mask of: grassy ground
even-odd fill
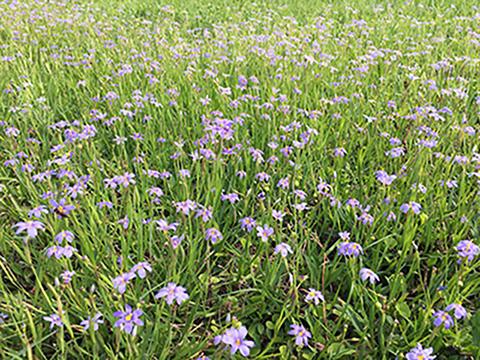
[[[248,355],[254,359],[431,359],[429,353],[411,349],[420,344],[439,359],[466,359],[479,357],[480,336],[478,235],[479,215],[480,10],[462,1],[397,2],[341,1],[331,5],[322,1],[178,1],[173,5],[161,1],[2,2],[0,6],[0,127],[0,305],[0,358],[57,359],[234,359]],[[127,305],[142,311],[124,314]],[[160,220],[178,224],[168,230]],[[184,287],[170,291],[169,282]]]

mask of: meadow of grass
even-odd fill
[[[339,1],[332,5],[322,1],[137,1],[6,1],[0,2],[0,359],[257,359],[472,359],[480,357],[479,267],[480,123],[480,5],[462,1]]]

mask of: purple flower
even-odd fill
[[[112,209],[113,205],[111,202],[106,201],[102,201],[96,204],[97,207],[98,205],[99,209],[101,209],[106,206],[107,208]]]
[[[416,214],[419,214],[421,210],[421,205],[415,202],[408,202],[410,203],[405,203],[400,206],[400,210],[404,213],[407,214],[410,209]]]
[[[150,196],[155,195],[156,197],[160,197],[164,196],[164,194],[162,190],[160,188],[152,186],[146,191]]]
[[[324,302],[325,300],[323,294],[319,291],[318,291],[313,288],[309,288],[306,298],[306,302],[314,301],[315,305],[319,305],[320,300],[321,301]]]
[[[80,322],[80,326],[84,326],[83,331],[87,331],[91,324],[93,324],[93,330],[96,331],[99,329],[99,324],[103,324],[104,322],[104,320],[103,319],[99,319],[104,315],[100,312],[99,312],[94,315],[93,319],[92,320],[90,314],[87,319]]]
[[[231,193],[227,194],[222,194],[221,196],[221,200],[224,201],[228,200],[232,204],[233,204],[237,201],[240,201],[239,195],[235,193]]]
[[[44,230],[44,225],[42,222],[33,220],[34,221],[20,222],[16,223],[13,227],[17,227],[16,233],[15,234],[17,235],[26,229],[28,237],[34,238],[38,235],[38,230]]]
[[[171,237],[171,240],[173,248],[176,249],[180,244],[183,240],[185,236],[183,233],[181,236],[179,236],[175,235]]]
[[[454,249],[458,251],[458,255],[463,258],[467,258],[468,262],[472,261],[476,255],[480,254],[480,247],[475,244],[474,244],[472,240],[463,240],[459,242],[459,244]]]
[[[303,344],[308,347],[308,338],[312,337],[310,332],[306,330],[303,326],[294,324],[290,325],[291,329],[288,334],[291,335],[296,335],[296,337],[295,342],[297,346],[302,346]]]
[[[218,230],[214,228],[210,228],[205,231],[206,236],[206,240],[211,240],[214,245],[218,240],[222,240],[223,238],[223,237],[219,230]]]
[[[376,283],[374,282],[380,280],[377,274],[376,274],[371,270],[367,268],[362,268],[359,273],[361,276],[362,281],[366,281],[368,279],[372,285],[373,284]]]
[[[29,211],[28,215],[29,215],[30,219],[32,216],[36,218],[40,218],[42,214],[43,213],[47,214],[48,212],[47,208],[45,205],[41,205]]]
[[[261,172],[255,175],[255,179],[259,179],[257,180],[262,181],[268,182],[270,178],[270,177],[267,173],[263,172]]]
[[[275,231],[266,224],[263,227],[259,226],[256,227],[258,234],[257,232],[257,236],[261,237],[261,238],[263,242],[267,242],[269,236],[271,236],[274,232]]]
[[[9,316],[0,312],[0,324],[5,322],[6,318],[7,320]]]
[[[287,214],[280,212],[282,211],[278,211],[274,209],[272,209],[272,217],[276,220],[281,222],[283,221],[283,217]]]
[[[64,248],[60,246],[55,245],[47,249],[46,253],[47,257],[48,258],[49,258],[53,255],[54,256],[58,259],[60,259],[64,252]]]
[[[116,277],[112,280],[114,288],[114,289],[118,289],[118,290],[120,294],[124,294],[126,290],[126,286],[130,280],[136,277],[136,274],[132,272],[128,272],[120,275]]]
[[[133,266],[131,270],[131,273],[135,273],[142,279],[146,277],[146,272],[152,272],[152,269],[149,263],[147,262],[140,262]]]
[[[65,240],[70,243],[72,242],[75,236],[74,235],[71,231],[65,230],[64,230],[55,236],[54,240],[58,242],[60,244]]]
[[[354,257],[358,257],[360,252],[361,253],[363,254],[363,248],[358,243],[352,242],[347,242],[349,241],[345,242],[341,242],[339,245],[338,251],[338,255],[342,254],[343,255],[347,256],[354,255]]]
[[[237,176],[241,179],[245,177],[246,176],[246,172],[244,171],[239,171],[236,173],[236,177]]]
[[[67,199],[63,198],[58,202],[53,199],[49,199],[49,204],[53,207],[52,211],[56,214],[58,219],[61,219],[66,217],[71,211],[75,209],[75,206],[66,204],[66,200]]]
[[[280,179],[277,184],[277,187],[281,187],[283,189],[288,189],[289,187],[289,177],[285,177]]]
[[[226,335],[228,332],[228,336],[223,335],[222,341],[227,345],[231,345],[231,351],[230,349],[231,354],[235,354],[239,350],[243,357],[248,357],[250,353],[250,348],[255,346],[254,342],[249,340],[244,340],[248,332],[245,326],[241,326],[238,330],[234,328],[229,329],[226,331]]]
[[[123,185],[125,188],[129,186],[129,184],[136,184],[136,182],[134,179],[135,175],[131,173],[127,172],[126,172],[122,175],[114,176],[113,181],[119,185]]]
[[[137,309],[132,312],[132,306],[126,305],[126,312],[118,311],[113,314],[114,316],[119,318],[113,326],[114,328],[118,327],[122,327],[125,331],[128,334],[132,333],[132,336],[135,336],[136,332],[136,325],[143,326],[144,324],[140,317],[143,313],[142,309]],[[133,334],[132,332],[133,329]]]
[[[434,323],[435,326],[440,326],[443,322],[446,330],[447,329],[448,329],[453,325],[454,321],[452,317],[447,313],[441,310],[439,310],[432,316],[435,317]]]
[[[60,277],[64,280],[63,282],[64,284],[68,284],[72,279],[72,278],[76,273],[73,271],[66,271],[62,273],[58,276]]]
[[[117,220],[117,224],[122,225],[124,229],[127,229],[129,225],[129,223],[128,214],[126,214],[124,218],[119,220],[118,222]]]
[[[299,204],[294,204],[293,206],[295,209],[299,211],[308,210],[311,208],[309,207],[308,207],[307,203],[304,202]]]
[[[168,224],[166,220],[161,219],[156,221],[155,221],[159,226],[155,229],[166,232],[170,230],[176,231],[176,229],[179,224],[180,223],[176,223]]]
[[[432,356],[433,348],[423,349],[421,344],[417,344],[417,347],[413,348],[410,352],[406,354],[406,359],[409,360],[432,360],[436,358],[436,356]]]
[[[445,310],[447,312],[453,309],[455,310],[454,314],[455,318],[459,319],[466,318],[467,316],[467,312],[465,308],[459,304],[453,303],[447,306]]]
[[[275,248],[275,254],[281,253],[281,256],[285,258],[287,257],[288,253],[293,254],[293,252],[291,248],[288,244],[284,243],[280,243],[282,244],[278,244]]]
[[[383,217],[386,217],[386,221],[396,221],[396,215],[391,211],[389,212],[384,214]]]
[[[70,258],[72,255],[73,257],[73,252],[79,251],[73,247],[69,245],[68,245],[63,248],[63,254],[61,255],[67,256],[65,257]]]
[[[337,156],[344,157],[347,153],[347,152],[344,148],[340,147],[341,148],[335,148],[333,151],[335,157],[339,157]]]
[[[439,182],[441,186],[447,186],[447,188],[454,188],[458,187],[458,182],[455,180],[440,180]]]
[[[343,240],[347,240],[347,242],[350,238],[350,232],[344,231],[346,232],[342,232],[338,233],[339,237]]]
[[[174,283],[169,283],[168,286],[160,290],[155,296],[156,300],[157,299],[167,296],[166,300],[167,304],[171,305],[172,304],[175,299],[177,303],[179,306],[184,301],[188,299],[189,299],[189,295],[185,292],[186,290],[187,289],[181,286],[178,286]]]
[[[50,330],[52,330],[53,329],[55,325],[59,327],[61,327],[65,324],[61,321],[61,319],[59,315],[54,313],[50,316],[44,316],[43,319],[50,322]]]
[[[255,220],[251,217],[246,217],[241,219],[239,221],[240,225],[241,223],[241,227],[242,231],[246,226],[248,232],[252,231],[253,227],[257,226]]]
[[[182,211],[185,215],[189,215],[190,211],[191,211],[195,210],[196,206],[196,204],[194,201],[190,200],[186,200],[186,201],[174,203],[174,204],[176,208],[176,212],[178,212]]]
[[[204,208],[195,210],[196,213],[195,218],[202,217],[202,218],[205,223],[212,219],[213,217],[212,210],[211,212],[212,207],[211,207],[208,209]]]
[[[186,177],[190,178],[191,176],[191,174],[189,170],[185,169],[180,169],[178,173],[178,177],[182,178],[186,178]]]

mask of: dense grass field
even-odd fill
[[[323,1],[149,1],[5,1],[0,2],[0,359],[8,359],[266,359],[475,359],[480,357],[480,236],[480,4],[464,1],[341,1],[331,5]]]

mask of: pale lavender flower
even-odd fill
[[[421,210],[421,205],[415,202],[408,202],[410,203],[405,203],[400,206],[400,210],[404,213],[406,214],[411,209],[415,214],[419,214]]]
[[[112,280],[114,288],[114,289],[118,289],[118,290],[120,294],[124,294],[126,290],[126,287],[129,281],[136,277],[136,274],[132,272],[128,272],[120,275],[116,277]]]
[[[52,211],[56,214],[58,219],[61,219],[67,216],[71,211],[75,209],[75,206],[73,205],[66,204],[66,200],[67,199],[63,198],[58,202],[53,199],[49,199],[49,204],[53,207]]]
[[[358,243],[352,242],[341,242],[339,245],[338,252],[339,256],[341,254],[347,256],[354,255],[354,257],[358,257],[361,252],[363,255],[363,248]]]
[[[267,242],[269,237],[274,233],[274,232],[273,228],[271,228],[266,224],[264,224],[263,229],[261,226],[257,226],[256,228],[258,233],[257,232],[257,236],[259,236],[263,242]]]
[[[459,319],[466,318],[467,316],[467,312],[465,308],[461,305],[460,304],[452,303],[447,306],[445,310],[447,312],[453,309],[455,310],[454,314],[455,318]]]
[[[172,236],[170,240],[171,240],[173,249],[176,249],[180,244],[183,240],[185,236],[183,233],[181,236],[177,236],[177,235]]]
[[[60,246],[55,245],[47,249],[46,253],[47,257],[48,258],[49,258],[53,255],[54,256],[58,259],[60,259],[64,252],[64,248]]]
[[[167,304],[171,305],[172,304],[175,299],[177,303],[179,306],[184,301],[188,299],[189,299],[189,295],[185,292],[186,290],[183,286],[178,286],[174,283],[169,283],[168,286],[160,290],[155,296],[156,299],[158,299],[166,296],[166,300]]]
[[[195,211],[196,213],[195,218],[202,217],[202,219],[205,223],[209,221],[213,218],[212,208],[211,206],[208,210],[207,208],[197,209]]]
[[[77,249],[69,245],[68,245],[63,248],[63,253],[61,254],[68,258],[72,258],[70,257],[73,256],[73,253],[78,251]]]
[[[87,319],[80,322],[79,326],[84,326],[83,331],[87,331],[92,324],[93,324],[93,330],[96,331],[99,329],[99,324],[103,324],[104,322],[104,320],[103,319],[99,319],[104,315],[100,312],[99,312],[94,315],[94,316],[92,320],[90,314]]]
[[[241,227],[242,231],[246,226],[246,228],[248,232],[252,231],[255,226],[256,228],[256,223],[254,219],[251,217],[246,217],[239,220],[240,225],[241,223]]]
[[[206,236],[206,240],[211,240],[211,241],[214,245],[218,240],[222,240],[223,238],[223,237],[219,230],[218,230],[214,228],[210,228],[205,231]]]
[[[17,228],[16,233],[14,234],[19,235],[22,231],[26,230],[27,232],[28,237],[29,237],[33,238],[37,236],[38,232],[38,230],[42,230],[43,231],[45,227],[43,223],[39,221],[31,220],[30,220],[26,222],[19,222],[12,226]]]
[[[405,356],[407,360],[432,360],[436,358],[436,356],[431,355],[433,351],[433,348],[423,349],[421,344],[417,344],[417,347],[414,348],[408,353]]]
[[[324,302],[325,300],[323,294],[319,291],[318,291],[313,288],[309,288],[306,298],[306,302],[314,301],[315,305],[319,305],[320,300],[321,301]]]
[[[340,147],[339,148],[335,148],[333,151],[335,157],[339,157],[337,156],[344,157],[347,153],[347,152],[344,148]]]
[[[166,220],[162,219],[154,221],[158,224],[158,227],[155,229],[166,232],[170,230],[176,231],[176,229],[179,224],[180,223],[174,223],[168,224],[168,222]]]
[[[117,220],[117,224],[122,225],[124,229],[127,229],[129,225],[129,221],[128,214],[126,214],[124,218],[119,220],[118,222]]]
[[[194,201],[190,200],[186,200],[186,201],[174,203],[174,204],[176,208],[176,212],[178,212],[182,211],[185,215],[189,215],[190,211],[191,211],[195,210],[196,206],[196,204]]]
[[[452,317],[447,313],[441,310],[439,310],[432,316],[435,317],[434,322],[433,322],[435,326],[439,326],[443,323],[444,323],[445,329],[449,329],[454,323],[454,321]]]
[[[75,236],[74,235],[71,231],[66,230],[62,230],[60,233],[55,236],[54,240],[58,242],[60,244],[65,240],[70,243],[72,242]]]
[[[142,309],[137,309],[133,311],[132,307],[126,304],[126,312],[118,311],[113,314],[114,316],[119,318],[112,327],[121,327],[128,334],[132,333],[132,337],[136,335],[136,330],[137,326],[143,326],[144,324],[140,317],[143,313]]]
[[[289,326],[293,329],[289,331],[289,335],[296,335],[296,337],[295,342],[297,346],[308,345],[308,338],[312,337],[310,332],[306,330],[303,326],[299,325],[293,324]]]
[[[278,244],[275,248],[275,254],[281,253],[281,256],[285,258],[287,257],[288,253],[293,254],[293,252],[291,248],[288,244],[284,243],[280,243],[282,244]]]
[[[129,186],[129,184],[136,184],[136,181],[134,180],[135,176],[133,173],[126,172],[122,175],[119,175],[114,177],[113,180],[119,185],[123,185],[125,188]]]
[[[53,329],[55,325],[59,327],[62,327],[64,324],[61,319],[61,318],[57,313],[56,315],[55,313],[50,316],[44,316],[43,319],[49,322],[50,322],[50,330],[52,330]]]
[[[376,283],[374,282],[380,280],[377,274],[376,274],[371,270],[367,268],[362,268],[359,273],[361,276],[362,281],[366,281],[368,279],[372,285],[373,284]]]
[[[42,213],[47,214],[48,212],[47,208],[45,205],[41,205],[37,207],[31,210],[30,210],[28,214],[30,218],[34,217],[37,218],[41,218]]]
[[[65,271],[58,276],[63,279],[63,283],[66,284],[67,284],[71,281],[73,277],[76,273],[73,271]]]
[[[468,262],[473,261],[474,257],[480,254],[480,247],[475,244],[472,240],[463,240],[459,242],[459,244],[454,249],[458,251],[458,255],[462,258],[467,258]]]
[[[152,272],[152,268],[150,264],[147,262],[140,262],[133,266],[131,270],[131,273],[135,273],[142,279],[146,277],[146,272]]]
[[[231,346],[230,353],[234,354],[239,350],[243,357],[248,357],[250,353],[250,347],[254,347],[254,342],[249,340],[244,340],[248,332],[245,326],[241,326],[238,330],[234,328],[227,330],[229,332],[229,336],[223,338],[223,342],[227,345]]]

